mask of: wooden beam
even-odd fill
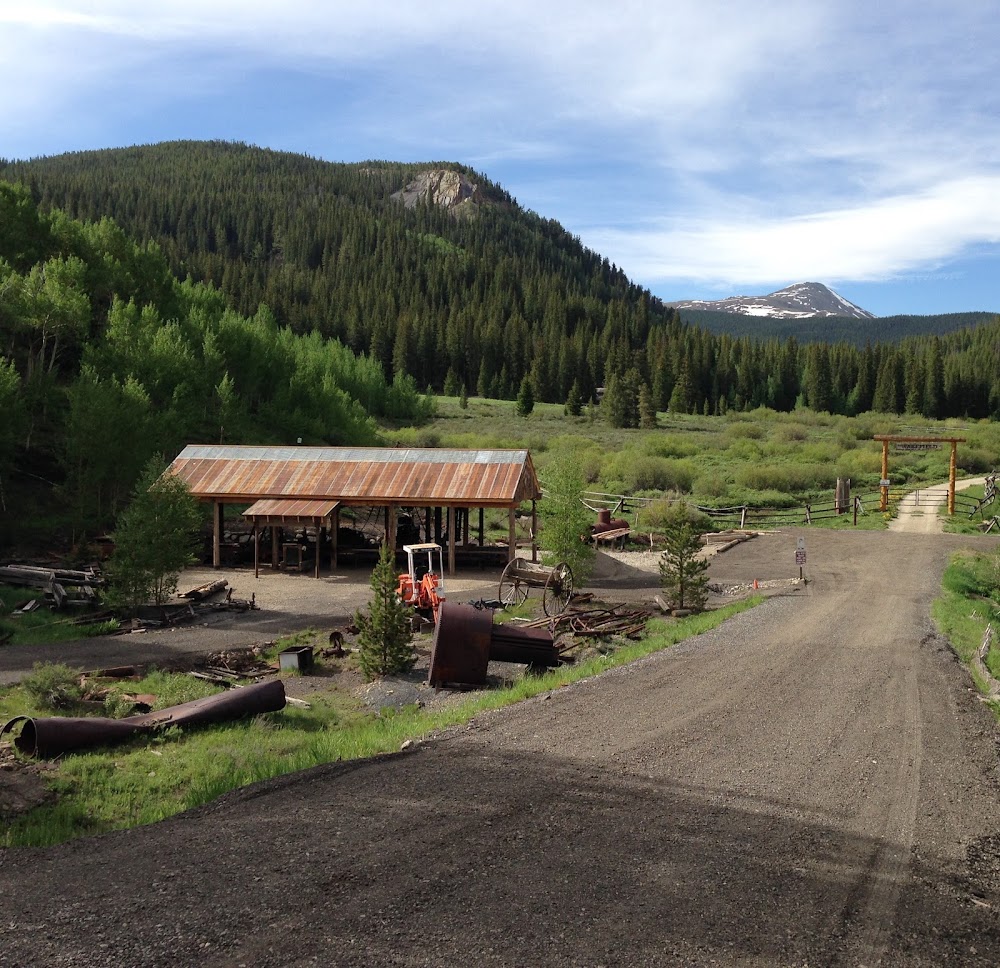
[[[331,538],[331,562],[332,570],[336,571],[338,567],[338,542],[340,522],[340,510],[339,505],[334,511]]]
[[[888,437],[882,437],[882,444],[883,442],[881,469],[881,481],[888,481],[888,450],[890,441]],[[889,488],[887,484],[880,484],[880,491],[881,495],[880,504],[880,511],[884,512],[888,510]]]
[[[484,545],[484,508],[480,507],[478,510],[478,545],[481,549]]]
[[[255,521],[253,528],[254,556],[254,571],[255,579],[259,578],[259,529]]]
[[[508,521],[508,561],[513,560],[516,555],[516,533],[515,510],[512,506],[508,511],[509,516]]]
[[[956,469],[957,471],[957,440],[952,441],[951,448],[949,470],[948,512],[949,515],[954,515],[955,511]]]
[[[538,548],[536,539],[537,531],[537,503],[535,499],[532,499],[532,562],[538,562]]]
[[[213,501],[213,567],[218,569],[221,565],[221,542],[224,518],[224,504],[219,500]]]
[[[456,528],[456,515],[454,506],[448,506],[448,569],[450,577],[455,575],[455,550],[456,538],[455,534]]]
[[[324,529],[322,525],[322,519],[318,518],[313,520],[316,538],[315,549],[315,563],[314,576],[317,580],[320,576],[320,558],[323,534]]]

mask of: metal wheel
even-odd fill
[[[521,578],[518,571],[518,566],[523,564],[523,560],[519,558],[514,558],[506,565],[501,576],[498,594],[499,600],[507,607],[517,606],[525,601],[528,595],[529,589],[528,583]]]
[[[543,594],[543,609],[546,615],[553,616],[561,614],[568,606],[573,594],[573,576],[570,566],[564,562],[559,562],[551,571],[545,583]]]

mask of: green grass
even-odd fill
[[[723,416],[660,414],[658,429],[617,429],[597,418],[566,416],[560,404],[538,404],[527,419],[515,415],[513,402],[470,398],[467,410],[459,407],[457,397],[436,397],[436,418],[420,428],[386,429],[387,442],[415,446],[494,448],[529,448],[543,484],[548,463],[565,452],[573,455],[592,490],[641,496],[675,495],[705,506],[798,507],[832,503],[836,477],[851,478],[853,494],[872,494],[877,490],[881,472],[881,444],[871,438],[875,434],[963,436],[969,441],[958,448],[960,473],[980,473],[986,454],[995,453],[1000,443],[1000,433],[991,422],[930,421],[910,414],[902,416],[867,414],[856,417],[833,416],[804,410],[781,414],[765,409]],[[890,452],[890,476],[894,489],[911,488],[948,479],[949,448],[939,450],[923,452]],[[859,518],[859,528],[884,528],[880,517]]]
[[[103,621],[91,623],[75,624],[80,617],[79,613],[54,611],[43,605],[31,612],[13,616],[12,611],[21,604],[31,599],[42,600],[42,594],[40,590],[0,586],[0,638],[6,631],[13,631],[13,636],[7,644],[42,644],[83,638],[95,634],[102,634],[111,630],[111,625]]]
[[[941,596],[932,605],[932,617],[939,631],[946,636],[962,662],[968,665],[982,642],[987,624],[992,623],[996,630],[1000,624],[1000,553],[986,554],[963,552],[955,555],[943,575]],[[996,637],[985,664],[995,678],[1000,678],[1000,637]],[[984,684],[977,681],[981,690]]]
[[[45,846],[82,836],[154,822],[207,802],[236,787],[325,763],[361,758],[398,750],[405,740],[419,740],[468,721],[478,714],[542,694],[642,657],[718,626],[726,619],[761,602],[758,597],[677,621],[651,620],[645,637],[578,664],[563,666],[539,676],[527,676],[506,688],[478,693],[457,705],[431,709],[408,708],[376,715],[320,694],[310,700],[312,709],[290,708],[244,721],[185,732],[172,728],[152,739],[139,739],[112,749],[66,755],[49,779],[57,800],[13,820],[0,836],[0,846]],[[192,687],[190,678],[154,673],[138,684],[128,684],[136,691],[156,690],[171,705],[179,696],[169,684],[179,678],[182,691]],[[0,696],[0,709],[8,711],[25,698],[23,689],[17,686]]]

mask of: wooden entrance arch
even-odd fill
[[[904,446],[911,445],[908,449],[932,449],[928,446],[923,447],[920,445],[938,445],[949,442],[951,446],[949,469],[948,514],[953,515],[955,511],[956,457],[958,443],[965,442],[965,438],[931,437],[884,435],[875,435],[873,439],[882,442],[882,457],[880,489],[881,493],[880,511],[888,510],[889,489],[888,480],[888,456],[890,443]]]

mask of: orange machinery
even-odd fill
[[[436,623],[440,605],[445,600],[443,576],[443,556],[441,546],[435,543],[422,543],[402,546],[408,558],[408,572],[400,574],[397,590],[397,595],[402,602],[413,607],[418,612]],[[426,567],[415,561],[415,555],[427,554]]]

